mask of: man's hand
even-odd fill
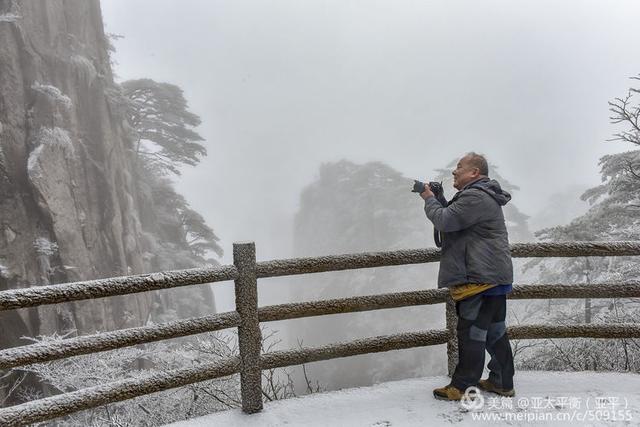
[[[420,194],[421,197],[425,200],[429,198],[430,197],[434,197],[434,194],[428,184],[426,184],[425,187],[425,191]]]

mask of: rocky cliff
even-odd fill
[[[0,290],[139,273],[146,270],[143,236],[137,205],[138,197],[131,158],[131,142],[128,138],[118,89],[114,83],[108,55],[108,42],[104,33],[99,0],[0,0]],[[16,346],[19,336],[76,330],[81,333],[126,327],[143,323],[150,313],[150,295],[140,295],[86,301],[17,312],[2,313],[0,347]]]
[[[434,247],[433,228],[423,212],[424,201],[416,194],[410,192],[413,181],[382,162],[374,162],[361,165],[344,160],[321,166],[316,180],[301,192],[300,206],[295,218],[294,256],[299,257],[344,253]],[[303,340],[306,346],[314,346],[366,337],[444,327],[444,305],[408,307],[391,310],[385,310],[301,319],[294,321],[289,329],[291,341]],[[296,301],[308,301],[437,288],[438,263],[337,272],[297,277],[291,289],[292,299]],[[372,383],[418,376],[443,374],[445,351],[436,346],[381,354],[372,354],[332,361],[326,364],[311,365],[307,368],[309,375],[330,389],[368,385]],[[514,206],[504,210],[510,237],[525,240],[528,232],[527,217]],[[445,195],[449,200],[455,194],[450,187],[451,173],[449,168],[434,179],[445,183]],[[490,174],[510,191],[518,190],[492,169]],[[301,380],[298,385],[306,386]]]
[[[344,160],[322,165],[316,180],[301,192],[300,206],[295,218],[294,257],[373,251],[385,251],[433,246],[432,229],[422,211],[423,201],[419,196],[410,192],[412,181],[384,163],[374,162],[361,165]],[[295,320],[289,330],[291,342],[302,340],[306,346],[315,346],[373,336],[444,327],[444,310],[442,305],[435,305],[317,317]],[[436,288],[437,264],[426,264],[347,271],[297,277],[291,292],[294,301],[309,301]],[[316,379],[329,390],[353,386],[364,386],[377,382],[395,380],[413,376],[442,374],[442,367],[446,365],[445,352],[438,347],[427,347],[380,354],[371,354],[337,360],[324,364],[311,365],[306,369],[310,377]],[[296,385],[305,386],[299,379]]]

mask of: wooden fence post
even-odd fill
[[[456,330],[457,326],[457,317],[455,303],[449,294],[446,298],[445,306],[446,320],[446,328],[450,334],[450,338],[447,343],[448,376],[451,377],[454,372],[458,362],[458,353],[457,334]]]
[[[261,348],[261,334],[258,316],[258,305],[255,244],[254,242],[233,243],[233,259],[239,275],[235,281],[235,292],[236,310],[240,317],[238,332],[239,347],[241,363],[241,390],[242,410],[246,413],[256,413],[263,409],[260,360]]]

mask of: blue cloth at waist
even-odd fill
[[[503,295],[510,293],[512,290],[512,284],[502,284],[504,285],[500,285],[487,289],[486,291],[482,292],[482,295],[488,296],[492,296]]]

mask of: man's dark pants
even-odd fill
[[[488,365],[490,371],[489,378],[490,382],[500,388],[507,390],[513,389],[513,378],[514,372],[513,357],[505,327],[506,307],[506,295],[486,296],[478,294],[455,303],[458,320],[457,328],[458,350],[458,364],[452,377],[452,385],[461,390],[465,390],[468,386],[475,386],[481,378],[484,369],[485,349],[489,352],[491,359]]]

